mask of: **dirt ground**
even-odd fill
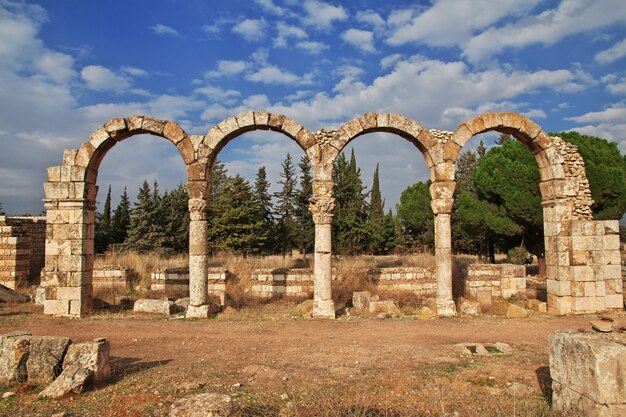
[[[69,416],[166,416],[173,401],[194,393],[217,392],[229,394],[241,408],[240,416],[469,416],[550,415],[547,336],[557,329],[588,329],[591,316],[559,317],[538,314],[521,319],[487,316],[468,318],[462,317],[424,321],[409,317],[399,319],[343,318],[336,320],[304,320],[296,316],[293,305],[284,303],[264,306],[256,311],[244,311],[227,317],[194,321],[138,315],[131,312],[98,314],[85,319],[43,317],[41,307],[0,305],[0,333],[25,329],[36,335],[69,336],[75,343],[105,336],[110,342],[113,377],[110,383],[62,400],[37,400],[36,395],[44,387],[12,387],[21,394],[0,401],[0,416],[47,416],[63,411]],[[506,342],[514,348],[513,354],[461,355],[453,345],[462,342]]]

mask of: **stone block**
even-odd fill
[[[597,311],[596,299],[595,295],[594,297],[573,296],[571,300],[571,306],[572,312],[577,313],[593,313]]]
[[[371,298],[371,294],[367,291],[363,291],[359,292],[354,292],[352,299],[353,307],[358,310],[368,311],[370,303]]]
[[[169,417],[228,417],[233,416],[237,413],[237,408],[229,396],[223,394],[211,393],[202,393],[180,399],[172,404],[170,408]]]
[[[111,375],[111,369],[109,361],[109,355],[110,349],[108,341],[104,338],[97,338],[92,341],[72,344],[68,349],[63,362],[63,369],[74,366],[85,369],[91,372],[92,378],[90,382],[99,383],[105,382]]]
[[[178,124],[171,122],[166,122],[163,131],[163,136],[175,144],[181,141],[187,136],[180,126]]]
[[[571,331],[557,331],[549,336],[549,359],[553,393],[553,408],[558,412],[581,412],[588,416],[614,416],[616,410],[623,410],[623,406],[626,402],[626,389],[624,383],[624,369],[626,369],[626,339],[625,335],[616,336],[612,334],[588,333],[582,333]]]
[[[62,371],[58,378],[45,388],[38,396],[40,398],[61,398],[71,393],[80,394],[85,388],[88,385],[91,373],[88,369],[81,368],[77,366],[69,366]]]
[[[477,302],[481,304],[481,306],[489,308],[491,306],[492,302],[492,293],[490,289],[488,290],[478,290],[476,293],[476,298]]]
[[[507,318],[523,318],[528,317],[529,313],[525,308],[513,304],[509,304],[506,315],[507,315]]]
[[[13,385],[26,382],[27,378],[27,362],[29,355],[31,334],[27,332],[19,331],[0,335],[0,385]]]
[[[144,299],[137,299],[134,304],[133,311],[137,312],[153,314],[169,315],[175,312],[174,303],[168,300]]]
[[[69,314],[70,305],[69,300],[65,300],[47,299],[44,303],[44,314],[49,315],[61,316],[65,316]]]
[[[605,307],[608,309],[624,309],[625,305],[624,306],[624,301],[623,294],[609,294],[611,295],[607,295],[604,297],[605,303]]]
[[[548,293],[547,300],[548,312],[552,314],[562,315],[569,314],[572,310],[572,297],[566,296],[559,296],[552,294]]]
[[[460,314],[465,315],[479,315],[481,311],[481,305],[479,302],[463,299],[459,306],[459,310]]]
[[[595,276],[594,271],[592,266],[584,265],[579,265],[573,266],[571,268],[572,277],[574,281],[595,281]]]
[[[65,337],[41,336],[33,336],[30,341],[30,351],[27,364],[28,382],[34,384],[50,384],[61,372],[63,359],[71,342],[69,338]]]

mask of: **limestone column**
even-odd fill
[[[190,303],[186,315],[187,318],[205,318],[209,316],[209,312],[207,288],[208,237],[208,233],[206,215],[207,205],[205,200],[201,199],[189,199],[190,222],[189,231],[189,279]]]
[[[335,209],[335,198],[328,196],[322,196],[320,197],[312,198],[310,202],[310,208],[315,226],[314,281],[314,300],[313,317],[335,319],[335,312],[334,303],[332,299],[332,242],[331,229],[334,207]]]
[[[452,206],[453,199],[438,199],[432,201],[432,207],[435,214],[435,253],[437,268],[436,276],[437,284],[437,295],[436,300],[437,314],[444,317],[456,315],[456,311],[455,304],[452,297],[452,262],[451,239],[451,218],[450,213]]]

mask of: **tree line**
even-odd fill
[[[493,262],[496,252],[528,251],[539,259],[541,265],[545,254],[539,171],[533,156],[522,144],[504,133],[489,151],[481,141],[476,150],[462,151],[457,162],[455,198],[452,215],[453,250],[457,253],[476,254]],[[296,167],[289,153],[281,165],[278,191],[271,193],[265,167],[260,167],[253,183],[238,175],[231,176],[223,163],[217,161],[212,167],[210,204],[208,210],[208,243],[211,251],[227,251],[246,255],[291,254],[293,249],[309,254],[314,248],[314,227],[308,200],[313,196],[311,167],[307,158],[303,156]],[[364,183],[353,150],[349,157],[342,152],[336,160],[333,175],[336,204],[332,227],[334,253],[341,255],[372,254],[380,255],[395,252],[433,251],[434,246],[434,226],[429,187],[430,181],[416,183],[402,192],[394,214],[390,209],[386,210],[381,194],[378,165],[369,190]],[[132,208],[125,190],[116,209],[112,211],[110,201],[110,187],[102,211],[96,214],[96,251],[102,252],[112,245],[122,250],[173,252],[187,251],[189,220],[186,189],[182,185],[161,195],[156,180],[151,188],[145,181]],[[586,171],[595,203],[592,208],[595,219],[620,219],[626,209],[626,161],[613,142],[572,132],[562,132],[557,135],[576,145],[586,164]]]

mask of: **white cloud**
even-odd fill
[[[376,52],[374,45],[373,33],[370,31],[361,30],[353,28],[351,28],[344,32],[343,32],[341,36],[344,41],[361,50],[368,53],[372,53]]]
[[[232,31],[237,34],[243,37],[247,41],[258,41],[265,37],[265,30],[267,25],[264,19],[245,19],[239,22],[233,27]]]
[[[376,12],[372,10],[366,10],[364,11],[357,11],[356,18],[357,22],[363,23],[371,25],[374,29],[380,29],[384,28],[385,24],[385,20]]]
[[[617,43],[610,48],[605,50],[598,53],[594,56],[595,61],[601,64],[606,64],[611,63],[622,58],[626,56],[626,38],[620,42]]]
[[[264,10],[269,13],[279,16],[284,16],[290,14],[289,10],[285,8],[278,6],[271,0],[254,0],[256,4],[257,4]]]
[[[286,47],[289,38],[298,39],[306,39],[308,36],[306,32],[302,29],[296,26],[289,25],[282,22],[278,22],[277,27],[277,36],[274,40],[274,47]]]
[[[301,41],[296,44],[296,47],[303,50],[308,54],[315,55],[319,54],[325,50],[328,49],[328,45],[321,42],[315,41]]]
[[[147,76],[149,75],[148,71],[139,68],[127,66],[125,66],[121,68],[122,71],[132,76],[136,76],[140,77]]]
[[[611,94],[616,95],[626,95],[626,77],[624,77],[619,80],[620,81],[608,83],[606,88]]]
[[[400,45],[408,43],[423,43],[439,46],[449,46],[463,43],[477,31],[484,29],[496,23],[507,16],[518,16],[528,12],[532,7],[539,3],[539,0],[502,0],[495,2],[491,0],[441,0],[433,2],[433,6],[425,10],[413,9],[397,11],[390,16],[390,24],[397,27],[386,41],[392,45]]]
[[[402,54],[398,53],[396,53],[387,56],[381,59],[380,64],[382,69],[388,69],[393,66],[395,66],[396,63],[402,59]]]
[[[534,44],[552,45],[564,38],[571,35],[606,27],[613,24],[626,22],[626,8],[621,0],[609,0],[589,2],[581,0],[563,0],[556,9],[547,10],[535,16],[530,16],[500,28],[491,28],[471,39],[464,47],[464,55],[471,62],[476,63],[495,55],[507,48],[522,48]]]
[[[610,123],[618,123],[626,121],[626,107],[622,104],[618,104],[607,108],[601,111],[593,112],[589,112],[582,115],[568,118],[567,120],[571,120],[578,123],[587,123],[591,122]]]
[[[177,30],[169,26],[165,25],[161,23],[159,23],[155,25],[150,27],[150,28],[155,34],[162,35],[180,37],[181,35]]]
[[[531,109],[531,110],[524,112],[522,112],[523,115],[530,119],[544,119],[546,118],[546,114],[543,110],[539,109]]]
[[[206,78],[217,78],[225,76],[231,76],[236,75],[242,73],[246,69],[248,64],[242,60],[220,60],[218,62],[217,69],[206,72],[205,75]]]
[[[283,70],[273,65],[268,65],[246,76],[248,81],[266,84],[279,84],[292,85],[297,84],[302,80],[298,76],[288,71]]]
[[[128,89],[130,85],[129,81],[126,77],[119,75],[104,67],[96,65],[91,65],[83,68],[80,74],[88,89],[100,91],[112,91],[120,93]]]
[[[348,14],[342,6],[335,6],[316,0],[305,0],[302,5],[307,15],[302,18],[303,23],[312,27],[322,30],[326,30],[330,29],[335,21],[344,21],[348,18]]]
[[[194,93],[199,94],[205,96],[212,101],[219,102],[223,102],[230,105],[234,103],[241,94],[240,92],[235,90],[229,89],[223,89],[218,87],[212,86],[204,86],[194,90]]]

